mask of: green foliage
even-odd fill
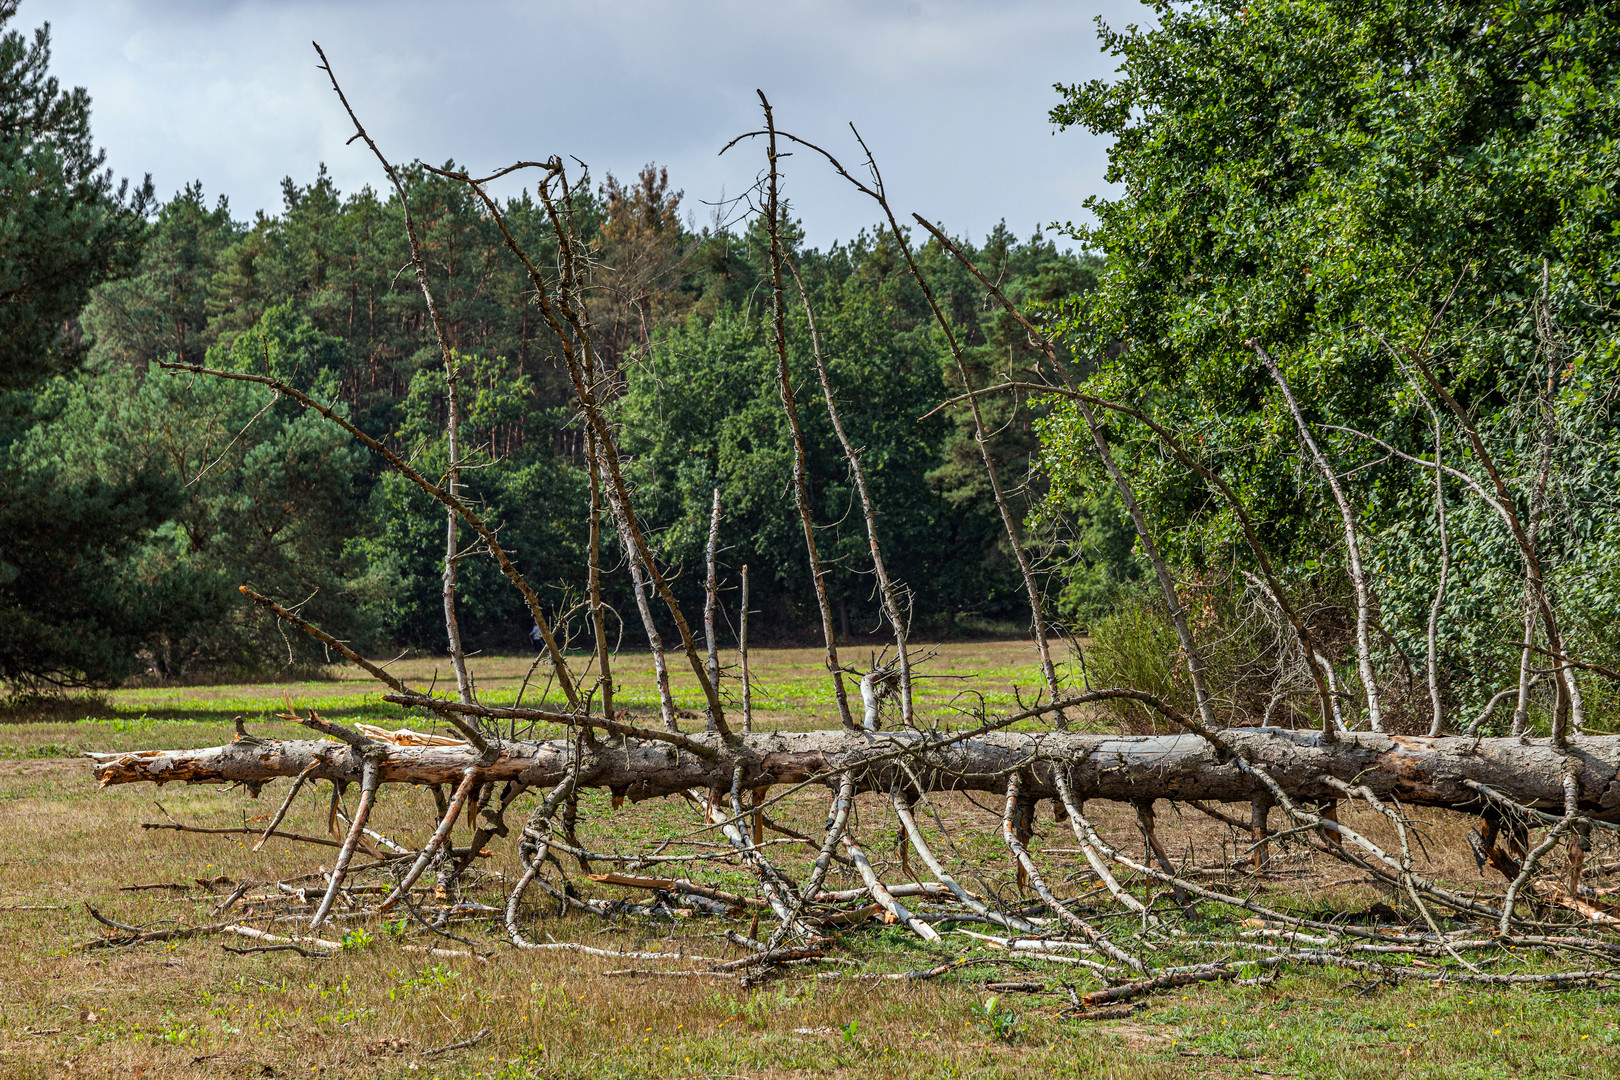
[[[1022,619],[1022,593],[964,409],[928,416],[951,391],[955,366],[891,239],[864,236],[823,253],[798,251],[841,418],[868,471],[887,566],[911,591],[918,622],[949,630],[961,618]],[[792,441],[782,408],[769,307],[756,302],[740,308],[718,303],[712,316],[696,312],[655,341],[644,362],[630,369],[620,415],[644,513],[661,531],[661,548],[674,560],[701,566],[712,490],[722,489],[724,566],[750,565],[752,595],[768,626],[795,628],[813,624],[815,607],[792,488]],[[818,547],[830,567],[826,588],[843,625],[854,631],[878,626],[864,522],[850,471],[831,428],[813,361],[809,326],[798,291],[789,284],[787,304],[789,369],[803,428]],[[921,254],[941,299],[964,320],[956,329],[982,382],[1007,365],[1009,355],[1029,347],[990,312],[985,292],[933,243]],[[1015,295],[1033,302],[1085,280],[1085,265],[1038,238],[1020,244],[1001,228],[980,249],[966,244],[972,258],[1004,276]],[[992,453],[1010,477],[1026,470],[1034,444],[1029,409],[998,402]],[[696,577],[681,584],[696,598]],[[760,243],[757,227],[746,240]]]
[[[709,323],[689,322],[672,333],[645,364],[631,370],[623,410],[626,450],[635,455],[638,488],[647,518],[664,529],[661,545],[670,558],[701,565],[711,490],[722,488],[726,566],[751,565],[754,594],[770,622],[793,627],[815,617],[802,534],[792,496],[792,442],[782,406],[768,318],[724,311]],[[968,515],[954,515],[929,480],[928,467],[940,461],[947,432],[945,422],[914,423],[943,394],[939,358],[926,341],[884,332],[872,304],[824,308],[820,323],[835,386],[852,388],[838,402],[851,439],[863,448],[882,516],[882,536],[893,573],[926,593],[920,610],[940,611],[929,591],[953,537],[982,552],[993,534]],[[805,439],[814,517],[829,526],[817,536],[824,557],[837,566],[826,583],[836,607],[869,621],[871,585],[860,574],[866,543],[860,507],[819,393],[800,312],[790,362]],[[971,597],[972,580],[953,582]]]
[[[436,478],[446,472],[443,358],[410,264],[402,203],[394,192],[341,192],[323,167],[309,183],[284,180],[280,211],[236,222],[227,201],[189,183],[147,219],[148,193],[115,196],[89,145],[84,93],[61,94],[44,78],[44,37],[30,50],[13,34],[2,51],[35,134],[8,142],[0,161],[50,197],[1,208],[17,241],[0,254],[26,269],[52,250],[78,267],[55,296],[28,300],[39,338],[0,374],[0,385],[39,386],[5,412],[0,442],[11,447],[6,507],[31,549],[0,552],[0,589],[21,602],[0,615],[0,639],[29,654],[0,667],[0,679],[38,670],[59,681],[114,683],[143,667],[162,677],[318,663],[325,653],[261,620],[234,591],[248,583],[358,647],[443,648],[444,509],[332,426],[255,386],[197,379],[161,368],[169,360],[271,375],[323,400]],[[710,489],[724,488],[726,577],[748,562],[762,634],[802,635],[813,608],[765,306],[766,230],[758,220],[740,233],[689,226],[666,171],[649,165],[632,180],[576,183],[572,217],[591,256],[590,333],[608,370],[641,511],[674,568],[699,561]],[[1021,592],[963,409],[922,418],[958,386],[940,335],[890,236],[866,234],[824,252],[805,249],[792,222],[785,224],[818,311],[834,390],[869,474],[890,569],[911,587],[914,618],[946,628],[1023,619]],[[459,365],[464,494],[493,526],[568,635],[585,576],[587,487],[579,425],[557,343],[495,223],[466,187],[416,166],[402,172],[428,275]],[[865,530],[810,360],[808,324],[790,296],[790,370],[807,431],[813,510],[845,633],[876,625]],[[980,382],[1031,364],[1026,337],[936,243],[918,251]],[[1095,280],[1096,264],[998,228],[970,252],[1026,306],[1056,311]],[[477,545],[458,560],[459,617],[469,647],[511,649],[529,644],[530,613]],[[1035,442],[1030,402],[989,402],[995,459],[1010,478],[1028,473]],[[542,267],[557,260],[545,209],[523,195],[501,209],[513,234]],[[625,580],[609,575],[607,598],[618,612],[634,610]],[[677,591],[695,602],[698,575],[676,572]],[[623,559],[613,528],[602,538],[607,566]],[[1041,494],[1012,484],[1019,515]]]
[[[341,944],[344,950],[353,951],[360,950],[373,943],[376,937],[374,933],[364,928],[357,927],[346,930],[342,935]]]
[[[392,473],[380,476],[367,505],[370,533],[352,542],[349,550],[364,559],[379,587],[368,597],[369,611],[386,640],[432,650],[442,648],[444,625],[440,594],[445,531],[445,509],[404,478]],[[542,599],[565,608],[573,598],[562,586],[584,582],[588,489],[584,472],[556,459],[546,458],[524,464],[498,463],[466,475],[465,488],[487,518],[502,524],[501,541],[541,591]],[[468,647],[520,648],[528,644],[531,621],[522,599],[491,559],[462,560],[458,578],[458,615]],[[422,464],[431,468],[444,466],[443,440],[436,440],[423,455]]]
[[[77,482],[66,481],[46,462],[31,461],[15,448],[8,448],[0,481],[0,627],[0,677],[13,684],[110,685],[126,677],[134,667],[133,653],[146,637],[151,601],[124,567],[142,532],[165,519],[179,502],[175,485],[152,471],[137,472],[114,484],[93,476]]]
[[[1328,587],[1342,554],[1342,532],[1274,384],[1246,342],[1254,339],[1276,356],[1362,513],[1387,641],[1384,660],[1420,656],[1436,569],[1432,477],[1329,425],[1354,427],[1414,454],[1432,454],[1432,427],[1401,358],[1418,350],[1471,416],[1526,509],[1542,442],[1537,398],[1553,374],[1558,415],[1551,492],[1539,535],[1562,600],[1572,612],[1580,651],[1611,652],[1616,636],[1612,403],[1620,245],[1616,200],[1620,177],[1620,27],[1606,5],[1545,0],[1490,4],[1390,2],[1353,8],[1283,0],[1214,2],[1154,5],[1153,26],[1104,32],[1104,44],[1121,62],[1118,79],[1067,87],[1052,119],[1114,138],[1109,174],[1122,196],[1090,203],[1097,222],[1072,234],[1109,257],[1098,287],[1066,323],[1073,348],[1101,359],[1096,390],[1145,406],[1227,479],[1252,508],[1262,539],[1300,590]],[[1457,560],[1442,623],[1445,685],[1454,702],[1471,705],[1514,677],[1520,571],[1502,522],[1448,481]],[[1229,511],[1135,424],[1110,417],[1110,435],[1172,560],[1193,575],[1229,575],[1251,565]],[[1094,507],[1112,504],[1076,415],[1059,406],[1042,431],[1062,503]],[[1447,423],[1442,448],[1448,462],[1482,475],[1458,429]],[[1343,619],[1342,592],[1322,617]]]
[[[208,209],[200,183],[190,184],[158,210],[135,270],[129,277],[111,281],[96,290],[80,320],[90,342],[89,365],[98,371],[121,365],[143,371],[149,363],[171,357],[190,363],[202,362],[219,329],[210,323],[210,280],[228,249],[238,240],[244,229],[231,219],[227,200],[221,195],[213,209]]]
[[[1058,586],[1054,600],[1055,612],[1076,632],[1097,633],[1097,622],[1125,601],[1144,571],[1133,555],[1137,536],[1107,477],[1088,472],[1086,488],[1075,483],[1075,475],[1090,464],[1063,460],[1061,470],[1067,483],[1064,491],[1050,494],[1032,513],[1032,538],[1037,545],[1055,554]]]
[[[116,188],[89,136],[89,98],[81,88],[65,92],[48,72],[49,38],[43,27],[29,40],[10,28],[0,38],[0,679],[13,683],[108,684],[126,676],[145,625],[144,598],[120,567],[142,531],[163,520],[177,501],[172,485],[150,471],[131,471],[118,481],[68,478],[20,445],[40,416],[32,388],[54,373],[72,369],[82,357],[82,344],[63,331],[97,284],[128,269],[139,251],[151,186]],[[0,3],[0,29],[16,15],[16,3]]]
[[[181,675],[199,663],[249,670],[283,663],[306,664],[325,659],[318,645],[284,638],[278,628],[241,604],[234,590],[245,583],[294,603],[307,600],[303,612],[331,632],[363,643],[377,636],[360,612],[365,592],[382,586],[366,579],[366,566],[344,555],[348,537],[360,529],[367,465],[364,451],[335,426],[256,385],[196,378],[154,367],[143,374],[122,367],[92,379],[58,381],[40,397],[51,421],[35,429],[24,446],[32,460],[52,463],[60,480],[117,487],[151,476],[179,496],[164,520],[127,553],[120,572],[146,611],[141,640],[152,666],[162,675]],[[342,347],[284,309],[272,309],[253,331],[211,351],[211,362],[229,366],[265,359],[290,371],[315,370],[316,393],[336,377],[317,362]]]
[[[971,1012],[980,1027],[995,1041],[1009,1043],[1016,1041],[1023,1027],[1020,1017],[1012,1011],[999,1008],[999,995],[990,995],[981,1004],[971,1005]]]
[[[1091,643],[1086,652],[1087,673],[1092,684],[1099,687],[1124,686],[1145,690],[1183,710],[1190,695],[1179,677],[1185,669],[1180,665],[1176,633],[1164,616],[1162,605],[1156,606],[1138,595],[1116,603],[1114,609],[1091,624]],[[1127,730],[1152,729],[1156,717],[1130,701],[1110,705],[1113,712],[1120,718]]]
[[[1275,611],[1250,592],[1238,592],[1223,582],[1185,581],[1180,590],[1189,623],[1198,640],[1217,721],[1230,726],[1264,721],[1284,727],[1302,718],[1292,713],[1290,700],[1306,703],[1312,687],[1298,651],[1280,630]],[[1140,583],[1117,592],[1108,612],[1091,623],[1091,640],[1085,651],[1086,673],[1093,687],[1122,686],[1146,690],[1187,716],[1196,711],[1196,702],[1174,627],[1161,594]],[[1293,599],[1311,618],[1319,648],[1335,653],[1348,645],[1349,630],[1321,595],[1303,591]],[[1163,731],[1164,717],[1144,705],[1121,700],[1108,706],[1127,732],[1147,734]],[[1426,726],[1428,703],[1411,697],[1412,687],[1398,685],[1384,694],[1385,711],[1396,717],[1422,709]],[[1335,677],[1348,683],[1354,676],[1354,662],[1341,659]]]
[[[102,171],[105,156],[94,148],[89,129],[89,95],[81,88],[65,91],[47,70],[50,57],[48,29],[41,27],[29,42],[20,31],[8,28],[0,38],[0,298],[0,392],[25,389],[49,374],[71,369],[80,358],[80,347],[61,331],[80,310],[96,285],[127,270],[140,251],[146,210],[151,194],[149,182],[132,192],[125,185],[114,189],[111,173]],[[0,28],[8,25],[17,12],[14,0],[0,4]]]

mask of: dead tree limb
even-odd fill
[[[1181,464],[1201,477],[1233,512],[1241,535],[1264,579],[1272,598],[1299,642],[1305,663],[1315,684],[1321,712],[1322,734],[1330,739],[1336,735],[1334,694],[1330,682],[1330,675],[1305,621],[1287,597],[1273,559],[1261,541],[1247,506],[1223,476],[1190,453],[1175,434],[1145,411],[1129,404],[1075,390],[1041,384],[1009,381],[987,389],[969,392],[944,404],[1010,390],[1035,391],[1062,396],[1129,417],[1144,425]]]
[[[750,596],[749,589],[749,567],[745,563],[741,568],[741,592],[739,618],[739,640],[740,674],[742,685],[742,703],[744,732],[753,731],[753,710],[752,687],[749,657],[748,630]]]
[[[1014,826],[1015,811],[1019,804],[1022,784],[1021,773],[1013,772],[1008,779],[1002,823],[1003,839],[1024,872],[1028,881],[1047,908],[1083,935],[1101,952],[1136,971],[1144,971],[1145,967],[1140,960],[1117,946],[1103,934],[1082,919],[1056,898],[1044,881]]]
[[[1019,933],[1034,933],[1037,928],[1026,920],[991,909],[963,888],[938,860],[925,840],[898,787],[891,793],[895,812],[906,832],[912,846],[936,880],[942,884],[969,910],[987,921]]]
[[[320,44],[311,42],[320,58],[320,68],[327,73],[332,87],[355,129],[355,137],[363,141],[383,168],[400,200],[414,275],[427,307],[446,372],[451,432],[455,427],[455,404],[456,364],[445,321],[432,291],[416,225],[406,190],[398,171],[369,135],[348,101]],[[560,688],[573,701],[572,680],[539,605],[538,598],[487,529],[479,529],[480,535],[495,556],[503,571],[524,596],[536,625],[541,631],[556,670]],[[450,453],[450,489],[442,494],[448,509],[466,517],[470,511],[461,503],[456,490],[459,464],[456,458],[457,448],[452,434]],[[405,464],[390,452],[385,455],[397,469]],[[447,526],[453,546],[454,521]],[[377,450],[382,446],[374,440],[367,440]],[[308,403],[307,396],[299,394],[304,403]],[[464,673],[458,668],[458,683]],[[448,617],[454,620],[453,606]]]
[[[1097,453],[1130,516],[1143,551],[1152,566],[1177,634],[1180,650],[1193,687],[1195,703],[1202,723],[1211,730],[1217,726],[1208,689],[1206,664],[1186,618],[1186,607],[1180,598],[1174,577],[1160,551],[1157,539],[1148,523],[1132,485],[1119,467],[1104,435],[1104,430],[1087,401],[1076,399],[1076,405]],[[1007,313],[1025,329],[1031,343],[1043,354],[1071,392],[1078,388],[1058,356],[1056,347],[1049,336],[1037,327],[943,230],[918,213],[912,217],[987,289]]]
[[[389,911],[416,882],[450,834],[456,821],[473,790],[480,780],[480,770],[474,766],[467,769],[461,782],[456,789],[436,830],[415,861],[400,880],[390,895],[380,903],[378,910],[384,912]]]
[[[849,707],[842,668],[838,658],[832,611],[825,585],[826,570],[820,559],[810,501],[803,434],[788,365],[782,268],[784,258],[780,233],[778,190],[778,157],[776,131],[770,105],[762,91],[758,93],[766,121],[768,137],[768,174],[765,213],[770,241],[772,310],[779,390],[793,442],[793,476],[795,497],[803,531],[813,588],[818,604],[826,653],[826,666],[833,683],[835,699],[841,722],[846,729],[856,729]]]
[[[712,504],[705,553],[706,574],[705,579],[703,619],[709,679],[718,687],[720,680],[720,671],[715,624],[715,617],[718,594],[717,557],[718,540],[721,517],[721,491],[717,486],[713,491]],[[709,720],[709,730],[714,731],[712,716]]]
[[[586,430],[587,466],[590,493],[588,547],[588,599],[590,608],[603,716],[614,717],[614,686],[611,668],[611,649],[607,631],[606,608],[602,599],[601,578],[601,528],[602,490],[599,456],[594,431]]]
[[[370,747],[362,752],[361,794],[349,831],[337,856],[329,886],[311,922],[311,928],[318,928],[327,918],[340,891],[356,846],[362,836],[381,781],[380,769],[385,752],[378,747]]]
[[[784,259],[800,293],[811,341],[813,356],[830,421],[854,480],[865,523],[870,557],[877,580],[883,611],[895,638],[902,723],[907,727],[915,727],[915,715],[913,707],[911,662],[908,641],[909,626],[899,601],[899,589],[891,577],[884,559],[877,531],[877,511],[869,489],[866,472],[860,453],[845,430],[822,348],[821,338],[809,292],[794,260]]]
[[[575,233],[557,204],[553,183],[562,184],[565,200],[570,194],[562,162],[555,158],[544,163],[519,162],[497,175],[525,168],[540,168],[545,174],[537,190],[560,247],[561,279],[555,290],[512,232],[498,203],[487,194],[482,181],[462,172],[430,170],[467,184],[489,213],[508,248],[523,265],[533,287],[535,300],[548,326],[557,337],[565,367],[586,423],[594,429],[611,494],[609,503],[620,517],[621,530],[671,615],[689,663],[707,699],[717,730],[730,739],[717,689],[710,680],[689,625],[664,573],[660,569],[631,499],[622,468],[617,442],[594,390],[595,355],[576,271],[578,259]]]
[[[1356,626],[1357,660],[1367,704],[1369,726],[1374,731],[1384,730],[1378,678],[1373,668],[1370,628],[1373,598],[1363,563],[1355,512],[1340,483],[1336,471],[1318,446],[1307,420],[1279,366],[1260,343],[1251,339],[1249,344],[1279,387],[1299,433],[1300,439],[1308,451],[1316,468],[1328,486],[1341,517],[1345,537],[1348,567],[1357,610]]]
[[[375,919],[397,902],[425,931],[454,938],[447,921],[495,917],[514,947],[621,955],[578,943],[528,941],[522,921],[530,888],[569,910],[615,919],[755,915],[747,933],[725,933],[751,955],[679,976],[737,976],[745,986],[769,965],[821,960],[831,927],[858,928],[880,915],[933,944],[945,920],[983,921],[1034,939],[990,939],[1028,961],[1074,965],[1105,976],[1147,968],[1125,937],[1154,952],[1171,932],[1178,947],[1234,949],[1255,959],[1171,968],[1113,993],[1120,1001],[1172,985],[1292,962],[1334,964],[1381,975],[1390,969],[1359,954],[1400,951],[1427,977],[1559,987],[1611,977],[1612,972],[1482,974],[1476,953],[1504,940],[1538,950],[1620,955],[1600,934],[1620,920],[1582,879],[1585,846],[1571,849],[1569,867],[1537,872],[1562,838],[1620,826],[1620,736],[1584,736],[1575,667],[1604,670],[1566,655],[1538,558],[1536,498],[1527,517],[1471,426],[1424,364],[1426,342],[1408,355],[1420,395],[1441,397],[1469,437],[1496,492],[1442,461],[1441,411],[1431,406],[1436,449],[1434,467],[1443,520],[1444,484],[1458,478],[1514,528],[1534,606],[1521,652],[1533,651],[1538,617],[1560,690],[1551,739],[1393,736],[1344,729],[1334,672],[1258,536],[1257,523],[1213,457],[1139,404],[1096,396],[1070,376],[1051,341],[968,261],[967,265],[1026,329],[1065,385],[1016,381],[976,388],[957,337],[890,206],[874,161],[869,185],[832,166],[877,201],[955,361],[978,444],[1028,594],[1043,683],[1032,706],[956,723],[944,713],[912,726],[916,702],[902,698],[903,729],[878,731],[878,703],[894,671],[881,660],[862,682],[870,724],[856,729],[843,688],[788,359],[778,166],[782,139],[763,93],[769,166],[766,188],[777,375],[796,450],[794,484],[842,727],[832,730],[733,733],[723,718],[716,633],[719,492],[707,547],[704,659],[634,506],[612,418],[611,388],[586,309],[591,264],[571,219],[577,195],[559,158],[512,166],[541,169],[540,199],[558,246],[556,266],[544,273],[517,242],[484,177],[433,170],[468,185],[527,272],[583,417],[590,495],[589,603],[601,697],[574,684],[529,585],[458,490],[457,365],[408,219],[412,256],[446,365],[449,465],[442,489],[329,408],[287,389],[290,396],[348,429],[446,507],[444,610],[459,692],[450,701],[414,689],[269,598],[243,590],[256,604],[365,668],[391,690],[384,700],[449,720],[467,741],[291,716],[326,738],[280,741],[240,735],[227,746],[92,755],[100,783],[239,783],[254,792],[272,779],[333,784],[329,829],[336,838],[341,790],[358,781],[361,797],[340,841],[278,832],[290,795],[263,834],[336,846],[334,872],[276,882],[251,904],[273,921]],[[1073,400],[1160,582],[1194,692],[1189,716],[1157,694],[1129,686],[1060,694],[1038,587],[991,457],[980,397],[1010,390]],[[1218,726],[1200,646],[1150,518],[1108,444],[1112,428],[1140,423],[1178,465],[1197,475],[1237,521],[1243,540],[1313,679],[1323,715],[1321,732]],[[1249,834],[1260,866],[1273,845],[1297,845],[1357,867],[1358,877],[1410,899],[1424,925],[1344,925],[1302,914],[1209,886],[1234,866],[1177,868],[1157,838],[1153,808],[1157,799],[1186,802]],[[476,531],[536,616],[567,701],[555,710],[479,704],[459,650],[454,573],[460,522]],[[1007,911],[962,887],[935,855],[911,811],[934,791],[999,796],[1002,841],[1042,905]],[[604,498],[624,550],[642,621],[653,644],[665,730],[629,724],[614,708],[600,549]],[[1503,871],[1508,891],[1459,892],[1414,872],[1415,807],[1478,813],[1482,862]],[[607,790],[611,804],[685,797],[703,812],[700,824],[630,849],[575,831],[582,792]],[[895,629],[903,696],[911,690],[901,592],[884,567],[860,455],[843,429],[806,285],[789,263],[803,300],[823,396],[861,495],[885,617]],[[528,789],[548,791],[520,830],[516,881],[487,872],[505,893],[501,907],[464,897],[455,876],[507,829],[502,814]],[[1106,935],[1086,904],[1102,899],[1077,862],[1059,866],[1082,890],[1070,899],[1046,862],[1073,849],[1031,851],[1035,804],[1045,798],[1068,820],[1091,872],[1126,914]],[[664,600],[710,710],[708,733],[678,732],[647,588]],[[428,785],[436,793],[437,825],[420,851],[393,843],[366,826],[386,784]],[[1208,927],[1233,910],[1253,914],[1290,940],[1215,942],[1178,934],[1175,909],[1154,910],[1166,885]],[[1123,736],[1063,730],[1066,714],[1125,700],[1137,702],[1170,724],[1170,734]],[[835,793],[819,841],[768,821],[765,809],[815,784]],[[1355,515],[1279,367],[1259,348],[1340,508],[1353,563],[1359,558]],[[936,880],[888,886],[852,828],[898,837],[905,876],[914,850]],[[1083,815],[1093,799],[1136,807],[1149,854],[1135,859]],[[1367,625],[1374,591],[1361,572],[1356,577],[1361,675],[1375,728],[1383,720]],[[660,889],[648,902],[582,893],[560,858],[607,865],[597,884]],[[651,867],[682,873],[743,867],[758,884],[754,898],[682,878],[641,876]],[[1360,800],[1393,825],[1400,847],[1393,854],[1339,809]],[[1429,616],[1429,681],[1435,733],[1446,728],[1436,672],[1435,624],[1445,596],[1444,570]],[[438,913],[419,909],[412,889],[428,865],[443,866]],[[1544,491],[1556,419],[1547,401],[1537,486]],[[835,859],[859,873],[862,889],[825,889]],[[392,854],[355,867],[354,849],[374,839]],[[932,978],[960,967],[960,960],[912,972],[869,978]],[[461,818],[474,830],[470,848],[445,850]],[[855,817],[859,793],[873,792],[878,821]],[[185,368],[283,390],[272,378]],[[134,944],[168,934],[111,924]],[[744,629],[744,728],[753,727]],[[761,941],[758,915],[769,908],[779,925]],[[195,828],[170,821],[176,831],[257,834],[257,830]],[[399,176],[354,122],[404,198]],[[1528,917],[1514,908],[1522,895],[1542,900]],[[1287,816],[1275,832],[1267,826],[1272,806]],[[1553,928],[1582,918],[1588,934]],[[1216,805],[1248,806],[1248,822]],[[325,878],[321,896],[297,884]],[[767,823],[791,839],[765,841]],[[959,259],[961,249],[923,222]],[[1457,922],[1444,930],[1434,904]]]
[[[928,280],[917,264],[910,240],[892,210],[874,157],[852,125],[851,129],[867,156],[866,164],[874,181],[869,185],[851,174],[834,155],[812,142],[785,132],[778,132],[772,123],[766,130],[746,133],[727,143],[727,149],[741,140],[766,135],[771,140],[773,163],[776,156],[774,146],[777,134],[822,156],[839,175],[876,202],[883,213],[913,280],[918,284],[951,353],[959,377],[968,393],[966,397],[974,423],[975,439],[1008,540],[1020,570],[1032,616],[1032,627],[1046,687],[1053,701],[1063,697],[1051,656],[1042,594],[1023,542],[1016,518],[1007,499],[990,448],[988,429],[974,395],[973,381],[951,320],[943,311]],[[1067,724],[1060,710],[1054,720],[1060,729]]]

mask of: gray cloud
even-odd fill
[[[44,0],[24,4],[15,24],[53,23],[55,73],[93,95],[95,135],[122,174],[152,173],[161,194],[199,178],[209,194],[227,194],[237,217],[280,207],[280,178],[308,181],[323,161],[345,191],[381,181],[380,170],[359,145],[343,145],[351,132],[309,45],[320,40],[368,130],[396,159],[457,160],[477,169],[556,153],[578,155],[597,174],[631,175],[649,160],[665,165],[701,219],[709,212],[698,202],[744,191],[759,170],[761,151],[744,147],[717,158],[727,139],[758,124],[756,86],[770,94],[780,125],[829,146],[852,166],[860,158],[845,124],[854,120],[877,154],[896,204],[944,220],[952,230],[979,237],[1001,217],[1022,234],[1045,222],[1081,218],[1084,198],[1104,191],[1105,143],[1078,131],[1055,134],[1045,114],[1057,98],[1050,85],[1108,75],[1113,62],[1098,49],[1093,16],[1122,24],[1148,12],[1123,0],[857,2],[853,0],[717,0],[444,4],[406,0],[189,2],[185,0]],[[803,153],[786,162],[788,190],[816,243],[845,238],[876,218],[873,209]]]

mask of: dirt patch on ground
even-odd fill
[[[87,779],[94,785],[90,759],[71,757],[15,760],[0,760],[0,777],[12,777],[31,778],[50,777],[59,778],[65,781]]]

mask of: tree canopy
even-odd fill
[[[61,607],[60,656],[16,660],[4,677],[109,684],[142,667],[165,678],[196,669],[316,664],[328,658],[319,645],[286,639],[233,592],[243,583],[295,605],[338,636],[365,647],[443,648],[442,535],[426,496],[322,420],[256,386],[205,383],[159,366],[170,361],[269,375],[317,397],[436,476],[446,471],[444,367],[421,293],[398,270],[410,261],[399,194],[341,192],[323,168],[307,183],[284,180],[280,211],[238,221],[227,202],[190,183],[160,206],[140,192],[121,201],[101,174],[104,263],[53,315],[52,355],[37,346],[10,453],[16,475],[52,489],[51,504],[14,486],[10,511],[27,521],[33,543],[8,557],[40,605]],[[793,640],[806,632],[813,603],[788,482],[789,438],[771,377],[764,228],[696,227],[665,170],[650,165],[634,178],[576,184],[573,219],[591,253],[590,329],[612,374],[611,413],[633,458],[629,467],[661,554],[675,564],[700,562],[710,492],[723,488],[722,575],[751,566],[756,634]],[[883,540],[914,596],[918,625],[983,629],[1021,618],[1013,568],[964,418],[951,411],[920,421],[954,385],[945,348],[890,239],[868,233],[822,252],[796,243],[794,255],[812,295],[837,394],[881,500]],[[415,164],[404,171],[405,190],[461,374],[463,485],[554,611],[571,611],[585,573],[588,488],[582,433],[556,343],[496,225],[466,187]],[[811,440],[810,483],[846,634],[870,632],[877,609],[847,467],[836,447],[810,364],[808,327],[795,299],[790,331],[795,383]],[[1022,295],[1052,300],[1089,284],[1096,266],[1038,236],[1023,241],[1000,227],[971,250]],[[469,647],[527,648],[532,620],[493,563],[473,555],[460,563],[459,615]],[[933,245],[923,254],[982,373],[1027,350],[973,280]],[[557,257],[543,207],[522,194],[500,205],[507,225],[542,264]],[[1029,409],[1002,408],[995,452],[1012,472],[1029,473],[1035,440]],[[68,556],[65,535],[47,531],[76,489],[106,527],[69,524],[65,533],[95,546],[95,557]],[[87,96],[73,91],[75,134],[88,147]],[[37,622],[17,627],[14,640],[48,640]],[[675,589],[692,602],[697,575],[678,574]],[[617,610],[634,610],[625,583],[612,584]],[[22,66],[39,78],[41,50]],[[610,535],[606,558],[624,557]]]
[[[98,476],[67,478],[53,461],[29,454],[26,436],[41,414],[36,389],[54,374],[72,371],[83,358],[82,342],[72,323],[97,285],[130,270],[145,235],[150,186],[115,185],[89,135],[89,98],[82,89],[64,90],[49,73],[49,34],[43,27],[29,37],[10,27],[17,4],[0,2],[0,205],[0,680],[112,681],[128,673],[144,636],[143,601],[136,584],[122,571],[121,557],[176,506],[177,492],[152,472],[133,471],[114,481]]]
[[[1434,436],[1413,357],[1426,361],[1477,426],[1503,471],[1530,492],[1546,445],[1555,462],[1538,525],[1562,594],[1576,607],[1584,645],[1612,656],[1619,643],[1615,517],[1573,507],[1613,506],[1617,460],[1612,404],[1620,247],[1616,199],[1620,173],[1620,28],[1607,5],[1579,2],[1321,4],[1217,1],[1153,6],[1153,26],[1103,31],[1104,45],[1121,61],[1117,78],[1063,87],[1052,120],[1113,137],[1109,174],[1122,195],[1089,203],[1096,220],[1071,234],[1107,256],[1106,271],[1067,331],[1076,350],[1102,358],[1096,389],[1144,406],[1195,442],[1198,450],[1257,510],[1266,540],[1303,588],[1344,596],[1327,553],[1344,541],[1323,484],[1301,457],[1292,419],[1252,344],[1274,355],[1365,512],[1373,562],[1384,572],[1388,625],[1419,626],[1432,597],[1438,552],[1432,473],[1392,456],[1366,435],[1408,454],[1432,457]],[[1520,618],[1522,575],[1515,546],[1498,516],[1447,480],[1454,506],[1451,597],[1441,617],[1452,690],[1485,695],[1517,662],[1466,630],[1489,610],[1503,629]],[[1208,583],[1236,580],[1246,562],[1230,513],[1129,421],[1110,423],[1178,560]],[[1070,502],[1111,501],[1075,413],[1062,407],[1044,431],[1058,490]],[[1441,450],[1456,459],[1466,439],[1451,429]],[[1405,637],[1394,650],[1417,656],[1422,643]]]

